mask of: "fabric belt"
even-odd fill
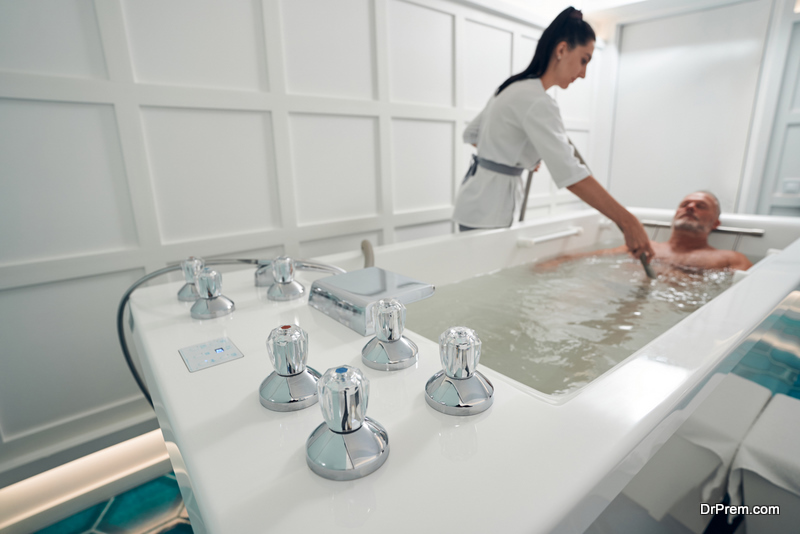
[[[488,170],[502,174],[512,176],[520,176],[524,170],[524,168],[510,166],[498,163],[478,156],[473,154],[472,158],[472,162],[468,170],[462,183],[466,181],[477,172],[477,167],[480,166],[485,168]]]

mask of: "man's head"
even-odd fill
[[[698,191],[688,195],[682,200],[677,209],[673,221],[673,228],[690,232],[708,234],[719,225],[720,205],[716,196],[712,193],[705,191]]]

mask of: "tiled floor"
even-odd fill
[[[743,355],[741,360],[734,368],[732,372],[766,387],[774,393],[780,393],[800,399],[800,292],[796,291],[792,294],[796,295],[785,310],[779,313],[775,312],[762,323],[768,325],[769,331],[761,332],[762,326],[735,350]]]
[[[181,497],[178,485],[173,474],[168,474],[144,484],[80,512],[68,518],[37,532],[36,534],[194,534]]]

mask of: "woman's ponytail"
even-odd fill
[[[498,89],[495,94],[499,95],[509,85],[520,80],[532,78],[540,78],[546,71],[555,48],[562,41],[566,42],[570,49],[585,45],[589,42],[596,40],[595,33],[589,24],[583,20],[582,12],[572,7],[568,7],[559,14],[543,32],[538,42],[532,61],[525,70],[507,79]]]

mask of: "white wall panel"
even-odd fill
[[[561,115],[564,121],[583,121],[587,123],[592,117],[592,107],[595,85],[591,76],[595,69],[594,61],[591,61],[587,72],[587,76],[584,80],[579,78],[569,86],[566,90],[557,88],[556,99],[560,109]]]
[[[452,221],[445,221],[400,227],[395,230],[395,237],[397,242],[401,242],[431,237],[451,234],[453,225]]]
[[[114,113],[110,105],[82,104],[0,99],[0,186],[0,263],[11,263],[125,249],[136,245],[136,236]]]
[[[164,242],[169,243],[227,235],[267,230],[279,225],[280,218],[274,167],[274,147],[270,114],[260,112],[159,108],[142,108],[142,114],[161,235]]]
[[[780,93],[778,100],[761,183],[758,205],[758,212],[764,214],[788,216],[800,216],[800,144],[800,19],[796,18],[792,26],[792,31],[782,74]]]
[[[377,156],[378,139],[377,120],[370,117],[354,117],[327,115],[295,114],[290,116],[291,155],[296,194],[296,204],[298,224],[303,225],[363,217],[377,214],[378,169]]]
[[[792,99],[791,108],[792,112],[800,112],[800,79],[795,79],[795,86],[794,95]],[[792,42],[792,46],[796,48],[800,45],[795,44],[800,37],[797,37],[798,33],[800,33],[800,29],[796,29],[795,32],[796,32]],[[800,28],[800,23],[796,24],[795,28]]]
[[[0,2],[0,70],[80,78],[108,78],[94,6],[92,0],[39,0],[7,1]]]
[[[117,404],[120,398],[138,398],[140,394],[128,371],[118,345],[115,323],[116,309],[120,297],[127,287],[142,274],[138,271],[127,271],[105,275],[0,291],[0,337],[3,341],[2,371],[0,375],[0,436],[4,444],[53,425],[67,424],[73,419]]]
[[[528,67],[534,55],[538,40],[537,38],[522,35],[515,39],[515,49],[513,57],[513,68],[512,70],[514,74],[521,72]]]
[[[512,32],[468,20],[465,24],[465,85],[464,89],[466,107],[474,109],[482,109],[499,86],[511,75],[512,43]]]
[[[300,244],[300,259],[306,259],[347,251],[361,251],[361,240],[368,239],[374,247],[383,244],[381,233],[378,231],[360,233],[336,236],[336,237],[305,241]]]
[[[228,252],[221,254],[217,254],[207,257],[214,259],[228,259],[232,258],[247,259],[272,259],[285,254],[284,246],[275,246],[262,248]],[[254,270],[253,265],[247,264],[231,265],[219,266],[222,271],[246,270]],[[180,275],[175,280],[183,280],[182,273],[177,273]]]
[[[453,160],[453,123],[411,120],[393,120],[392,125],[392,177],[394,206],[395,212],[411,211],[427,208],[444,207],[452,204]]]
[[[453,16],[400,0],[389,0],[388,5],[388,34],[390,91],[392,100],[436,105],[453,106],[454,81]]]
[[[367,0],[281,0],[280,7],[282,17],[286,72],[289,92],[294,93],[364,99],[373,99],[375,91],[374,66],[374,40],[371,2]]]
[[[752,1],[624,26],[620,54],[610,184],[611,192],[625,205],[672,209],[686,193],[699,189],[713,190],[720,199],[724,211],[732,211],[741,174],[771,2]]]
[[[800,124],[796,125],[791,125],[786,128],[782,151],[781,152],[777,183],[775,193],[784,193],[784,181],[787,179],[800,180]]]
[[[225,88],[249,90],[267,89],[267,80],[261,12],[257,3],[250,0],[238,0],[222,2],[185,0],[173,0],[166,2],[155,0],[123,0],[125,24],[129,39],[136,81],[161,84]]]

